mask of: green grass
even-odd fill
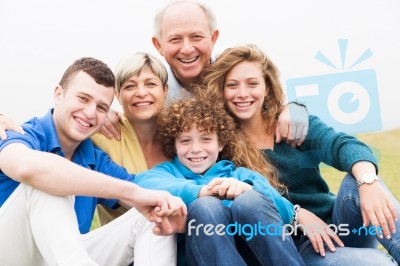
[[[99,227],[100,227],[100,223],[97,213],[97,209],[94,216],[94,217],[92,221],[91,229],[89,230],[93,230]]]
[[[400,199],[400,185],[397,183],[399,179],[398,169],[400,160],[400,129],[394,130],[375,133],[361,134],[356,136],[361,140],[370,146],[379,159],[379,174],[393,194],[398,199]],[[337,170],[327,166],[323,166],[321,169],[322,175],[327,181],[333,193],[337,193],[342,179],[346,174]],[[96,228],[100,226],[97,214],[95,214],[92,225],[92,229]]]
[[[396,198],[400,200],[400,185],[397,183],[399,179],[398,168],[400,160],[400,131],[398,128],[397,130],[393,130],[375,133],[361,134],[357,136],[357,137],[372,148],[379,161],[379,176],[383,179],[385,183]],[[336,193],[338,191],[341,181],[345,174],[325,165],[321,169],[322,176],[327,180],[332,192]]]

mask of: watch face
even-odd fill
[[[366,183],[372,183],[374,181],[375,177],[374,175],[367,175],[363,176],[362,180]]]

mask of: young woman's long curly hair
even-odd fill
[[[283,110],[285,98],[279,79],[279,72],[277,68],[264,52],[252,43],[247,45],[229,48],[224,51],[217,57],[216,61],[205,70],[203,74],[203,84],[207,84],[206,93],[210,99],[219,99],[225,102],[223,97],[226,77],[230,70],[238,64],[245,61],[258,63],[261,67],[265,82],[268,94],[265,100],[268,106],[267,110],[261,110],[265,129],[270,130],[275,127],[276,122],[279,115]]]
[[[163,111],[158,117],[158,121],[157,140],[161,146],[165,156],[171,158],[176,155],[175,142],[176,138],[182,133],[190,130],[193,125],[196,125],[197,129],[209,133],[217,133],[219,143],[223,148],[219,155],[219,160],[225,159],[231,161],[237,166],[245,167],[258,172],[265,176],[272,186],[282,192],[284,191],[284,186],[279,183],[277,177],[275,169],[264,157],[260,152],[248,139],[241,130],[237,128],[233,119],[226,111],[222,101],[209,100],[207,96],[203,94],[204,88],[200,87],[196,87],[197,95],[196,97],[176,102]]]

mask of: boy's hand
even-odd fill
[[[210,181],[210,183],[206,186],[208,190],[212,192],[212,194],[222,199],[233,199],[245,192],[253,189],[254,188],[250,185],[244,182],[238,180],[234,178],[214,178],[214,179]]]

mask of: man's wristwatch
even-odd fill
[[[361,177],[362,178],[357,179],[357,187],[359,187],[364,184],[371,184],[375,181],[378,181],[379,179],[379,177],[375,174],[366,174]]]

